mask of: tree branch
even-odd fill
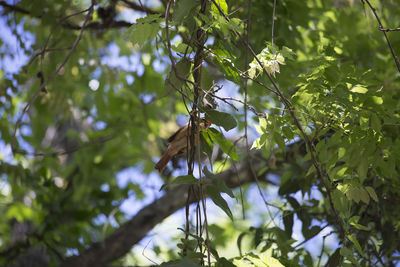
[[[130,251],[132,247],[147,235],[154,227],[176,211],[184,207],[188,198],[187,194],[189,185],[180,185],[166,192],[164,196],[143,208],[130,220],[124,224],[102,242],[93,244],[92,246],[84,251],[78,256],[69,257],[61,266],[64,267],[78,267],[105,266],[109,263],[120,258]],[[243,163],[236,168],[232,168],[220,174],[220,179],[224,180],[228,187],[233,188],[243,184],[253,182],[254,180],[247,161],[244,160]],[[265,160],[256,160],[261,158],[261,154],[253,155],[253,167],[256,172],[260,171],[267,164]],[[188,202],[192,203],[199,200],[196,196],[201,194],[191,194]],[[268,182],[265,177],[267,173],[258,178],[262,181]],[[276,167],[282,167],[283,162],[278,162]],[[298,146],[300,144],[294,144],[290,147]],[[302,142],[301,146],[305,146]]]
[[[379,27],[379,30],[385,32],[396,31],[400,31],[400,27],[398,28],[389,29],[385,29],[381,27]]]
[[[147,7],[139,5],[133,2],[126,0],[119,0],[122,2],[128,7],[134,10],[139,11],[146,12],[148,14],[160,14],[162,13],[153,10]]]
[[[30,12],[29,11],[17,6],[18,5],[11,5],[7,3],[4,1],[0,1],[0,6],[4,6],[3,7],[8,9],[12,11],[18,12],[24,14],[30,14]]]

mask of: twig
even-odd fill
[[[4,1],[0,1],[0,6],[4,6],[2,7],[7,8],[13,11],[14,11],[24,14],[30,14],[30,12],[29,11],[22,8],[16,5],[11,5],[7,3]]]
[[[199,26],[196,33],[197,37],[196,41],[198,43],[194,58],[194,69],[193,74],[194,86],[194,93],[192,107],[192,113],[190,117],[190,121],[192,122],[192,126],[190,135],[189,140],[191,149],[188,161],[188,174],[192,174],[193,170],[195,153],[195,138],[196,134],[200,139],[200,112],[198,112],[198,104],[200,95],[201,81],[202,68],[204,55],[203,54],[203,50],[204,44],[206,40],[206,31]],[[201,196],[200,199],[202,204],[204,216],[204,223],[206,235],[206,242],[205,246],[207,249],[207,255],[208,265],[211,266],[210,243],[207,214],[206,207],[206,201],[205,194],[203,186],[203,180],[200,160],[201,152],[200,142],[198,139],[197,150],[198,168],[199,174],[200,192]],[[201,0],[200,13],[204,14],[206,10],[207,4],[207,0]],[[202,24],[204,25],[204,20]],[[197,120],[197,124],[195,123]]]
[[[57,27],[59,25],[68,19],[74,16],[76,16],[85,12],[89,11],[90,11],[91,7],[88,7],[90,8],[84,10],[73,13],[62,18],[55,24],[47,38],[43,47],[42,51],[46,51],[47,50],[47,46],[50,40],[50,39]],[[44,56],[44,54],[43,53],[39,53],[42,55],[42,60]],[[70,49],[72,50],[73,49],[73,45]],[[86,25],[84,24],[82,27],[83,27]],[[87,13],[89,14],[91,12]]]
[[[306,239],[301,242],[295,246],[294,245],[294,249],[296,249],[303,245],[318,235],[317,233],[316,235],[315,235],[308,239]],[[329,226],[330,226],[328,223],[327,225],[323,226],[320,231],[320,232]],[[331,232],[331,233],[323,237],[324,239],[331,234],[335,232]]]
[[[386,32],[391,30],[385,29],[387,30],[385,30],[377,13],[376,12],[375,8],[373,7],[369,1],[370,0],[362,0],[366,2],[372,11],[379,25],[379,30],[383,32],[384,35],[393,58],[396,64],[398,70],[400,73],[400,62],[397,56],[394,51],[387,35]],[[393,29],[396,31],[400,31],[400,28],[396,28],[398,29]]]
[[[69,50],[73,47],[65,47],[63,48],[51,48],[43,49],[39,51],[34,52],[34,53],[29,62],[27,65],[28,68],[36,58],[37,57],[47,52],[58,51]]]
[[[16,122],[14,130],[12,136],[13,141],[12,142],[12,146],[13,152],[15,149],[15,139],[17,130],[22,121],[23,116],[27,112],[34,101],[43,89],[58,73],[64,66],[67,62],[71,56],[78,44],[81,39],[86,25],[91,18],[93,11],[93,9],[95,4],[93,1],[91,5],[89,8],[82,12],[88,11],[88,13],[85,18],[82,28],[78,36],[74,42],[69,52],[63,61],[57,68],[48,78],[45,82],[41,84],[41,85],[30,98],[28,102],[25,106],[18,118]]]
[[[317,266],[319,267],[320,265],[320,264],[323,254],[325,246],[325,239],[329,236],[335,232],[331,232],[327,234],[328,235],[323,236],[323,241],[320,254],[318,258],[318,261]]]
[[[272,32],[271,36],[272,38],[271,37],[272,50],[272,54],[275,55],[274,48],[274,26],[275,16],[276,4],[276,0],[274,0],[273,7],[272,24],[272,28],[271,32]],[[275,61],[275,56],[274,59]],[[248,44],[248,41],[247,42]]]
[[[196,207],[196,232],[197,236],[201,237],[203,233],[203,228],[200,205],[199,201]],[[204,253],[202,247],[202,238],[198,238],[198,245],[200,252],[201,253],[203,254]],[[204,259],[202,257],[200,263],[203,267],[204,263]],[[208,246],[204,246],[204,249],[208,248],[206,247]]]
[[[142,11],[147,13],[148,14],[160,14],[160,13],[142,5],[137,5],[136,3],[126,0],[119,0],[122,2],[128,7],[134,10],[138,11]]]
[[[396,31],[400,31],[400,28],[386,29],[385,29],[381,27],[379,27],[379,30],[385,32]]]
[[[145,247],[143,248],[142,252],[142,256],[143,256],[148,260],[154,264],[158,266],[159,264],[154,261],[145,255],[145,251],[148,246],[152,240],[149,240]]]
[[[247,80],[245,80],[244,88],[245,90],[245,134],[246,146],[248,158],[248,162],[250,169],[250,170],[255,181],[260,195],[267,209],[269,215],[274,225],[276,226],[276,225],[271,212],[269,208],[270,206],[273,207],[280,209],[280,208],[274,205],[269,203],[266,199],[262,190],[260,184],[258,177],[254,169],[252,156],[251,155],[250,150],[247,133]],[[250,28],[251,16],[251,11],[252,5],[251,0],[249,0],[248,3],[247,23],[247,27],[245,39],[245,42],[248,43],[248,36]],[[248,64],[248,56],[249,46],[246,46],[246,50],[245,59],[246,67]]]
[[[250,152],[248,136],[248,120],[247,116],[248,102],[247,104],[248,98],[248,80],[244,78],[244,89],[245,93],[244,106],[244,111],[245,123],[244,127],[245,133],[244,135],[246,143],[246,148],[247,156],[249,157]],[[252,1],[248,0],[247,20],[246,25],[246,36],[245,36],[247,43],[249,39],[251,14]],[[243,219],[245,219],[245,212],[244,207],[243,196],[242,187],[240,186],[241,201],[242,207]],[[246,46],[245,51],[245,70],[248,66],[248,49]],[[235,167],[236,172],[237,170],[236,165],[234,165]],[[248,162],[250,163],[250,159]]]
[[[166,44],[169,58],[170,58],[172,70],[176,77],[185,83],[185,84],[189,83],[196,87],[196,85],[194,82],[187,79],[179,74],[176,68],[176,65],[175,60],[172,53],[170,37],[169,36],[169,16],[172,0],[170,0],[167,5],[165,13],[165,36],[167,41]],[[179,87],[178,89],[168,78],[168,83],[172,85],[178,92],[182,94],[182,92]],[[189,97],[185,95],[188,99],[189,99]]]
[[[246,72],[241,70],[234,65],[233,65],[226,61],[226,59],[216,54],[210,49],[204,46],[203,49],[207,50],[207,52],[211,53],[211,54],[219,59],[223,60],[228,64],[230,64],[230,67],[234,69],[239,75],[240,77],[245,79],[249,79],[263,87],[269,91],[279,96],[276,91],[264,84],[256,79],[252,78],[246,74]],[[207,61],[207,63],[208,63],[210,64],[211,63]]]
[[[190,227],[189,226],[189,214],[190,204],[191,192],[194,191],[193,188],[193,186],[190,186],[188,189],[187,194],[187,198],[185,208],[185,240],[187,240],[189,236]],[[187,251],[186,253],[187,248],[185,245],[182,250],[182,253],[184,257],[187,255]]]
[[[199,89],[201,88],[200,84],[201,80],[201,71],[203,59],[203,50],[205,39],[205,32],[203,29],[199,28],[197,32],[197,50],[194,59],[193,77],[194,82],[189,80],[185,77],[181,77],[176,68],[175,60],[172,53],[170,37],[169,36],[169,16],[172,0],[168,1],[165,13],[166,37],[167,41],[166,45],[171,64],[172,71],[178,79],[182,80],[186,86],[189,83],[193,85],[193,94],[192,111],[189,112],[190,116],[189,124],[192,125],[188,140],[188,147],[192,147],[188,154],[188,174],[192,176],[193,172],[195,153],[195,134],[199,136],[200,114],[197,110],[198,110]],[[202,182],[201,167],[199,162],[199,175],[201,199],[205,219],[206,237],[206,243],[208,260],[208,264],[211,265],[209,241],[208,224],[207,220],[205,199],[203,189]],[[200,12],[204,13],[205,11],[207,2],[203,0],[201,3],[201,7]],[[187,96],[169,80],[168,82],[183,96]],[[200,151],[200,144],[198,144],[197,150]],[[198,159],[200,156],[198,153]]]

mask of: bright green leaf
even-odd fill
[[[365,86],[361,85],[356,85],[350,89],[350,91],[356,93],[365,94],[368,90]]]
[[[251,147],[251,149],[255,148],[257,149],[261,149],[263,147],[268,136],[267,134],[262,134],[260,137],[255,140],[254,141]]]
[[[383,98],[381,97],[376,96],[372,96],[373,102],[378,105],[384,104],[383,103]]]
[[[158,15],[150,15],[146,17],[138,19],[135,24],[134,24],[128,29],[127,33],[132,44],[137,44],[141,46],[146,42],[151,40],[155,38],[157,34],[161,27],[157,24],[160,22],[160,16]]]
[[[215,1],[216,3],[221,9],[225,14],[228,14],[228,6],[225,0],[217,0]],[[217,5],[216,7],[214,3],[212,5],[212,10],[215,14],[219,14],[219,9],[218,11]]]

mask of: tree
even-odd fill
[[[248,266],[394,266],[399,262],[400,214],[396,204],[400,199],[399,161],[400,157],[399,106],[400,64],[397,56],[400,51],[400,8],[397,1],[347,0],[266,1],[222,0],[132,1],[128,0],[78,1],[22,1],[0,1],[3,28],[1,54],[0,126],[1,174],[0,263],[6,266],[122,266],[136,262],[137,256],[129,252],[157,225],[178,210],[184,210],[186,223],[174,234],[178,244],[171,247],[155,244],[152,249],[169,266]],[[164,140],[178,128],[176,121],[196,126],[203,116],[213,124],[203,132],[197,127],[191,127],[188,142],[194,147],[196,136],[200,136],[200,142],[184,156],[176,157],[163,173],[157,174],[153,166],[166,148]],[[128,198],[138,201],[147,195],[146,186],[133,179],[124,187],[117,178],[119,172],[128,168],[138,176],[163,180],[161,195],[129,218],[121,210],[121,204]],[[223,211],[226,217],[210,223],[210,203]],[[232,242],[238,244],[231,258],[221,255]],[[266,195],[274,190],[278,193],[273,201]],[[261,200],[260,205],[250,203],[253,196]],[[233,210],[236,201],[240,204],[240,211]],[[317,246],[311,246],[315,240],[323,241]]]

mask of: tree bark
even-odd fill
[[[131,248],[147,235],[150,230],[176,211],[184,207],[186,203],[189,185],[180,185],[166,192],[165,195],[146,206],[142,209],[130,220],[124,224],[102,242],[100,243],[95,243],[89,248],[77,256],[73,256],[66,259],[61,266],[64,267],[78,267],[105,266],[109,263],[120,258],[131,250]],[[233,188],[240,186],[238,185],[249,183],[255,181],[246,160],[235,168],[232,167],[228,170],[219,174],[220,179],[223,179],[228,187]],[[256,152],[253,156],[253,167],[256,173],[267,165],[267,161],[262,159],[261,153]],[[282,170],[282,162],[276,162],[277,169],[273,172],[279,174]],[[266,177],[269,172],[265,172],[262,176],[258,177],[260,181],[269,182]],[[195,197],[200,194],[191,194],[190,203],[200,200]],[[291,148],[298,144],[291,144]]]

